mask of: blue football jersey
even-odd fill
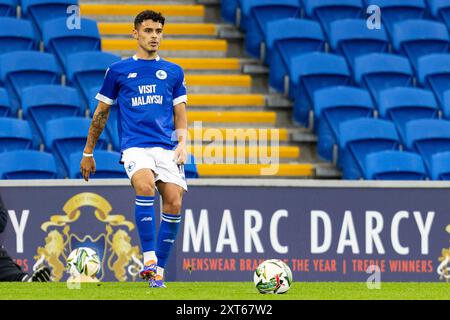
[[[178,144],[174,124],[174,106],[182,102],[187,103],[187,95],[183,71],[181,67],[158,57],[153,60],[144,60],[133,57],[112,64],[106,73],[103,85],[96,97],[96,99],[110,105],[117,103],[118,107],[118,127],[119,139],[122,151],[132,147],[161,147],[165,149],[172,149]]]

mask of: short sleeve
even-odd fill
[[[180,68],[179,76],[175,85],[173,92],[173,106],[174,106],[180,103],[187,103],[187,93],[185,79],[184,73],[182,69]]]
[[[113,105],[118,95],[118,80],[117,82],[118,77],[118,73],[110,68],[108,68],[106,72],[106,73],[103,84],[99,92],[96,96],[96,99],[105,103],[109,105]]]

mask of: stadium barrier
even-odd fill
[[[252,281],[252,274],[257,265],[265,259],[276,258],[285,260],[292,269],[295,281],[365,281],[378,269],[382,281],[440,281],[449,276],[450,258],[450,183],[423,181],[411,182],[248,179],[195,179],[188,181],[189,191],[185,196],[182,210],[183,224],[167,268],[167,281]],[[134,194],[128,180],[99,180],[87,182],[79,180],[0,181],[0,192],[8,208],[9,222],[6,231],[1,236],[9,253],[27,271],[42,264],[48,264],[52,269],[55,280],[64,281],[67,277],[65,270],[65,259],[72,249],[81,246],[88,246],[97,250],[102,260],[102,268],[98,277],[103,281],[134,281],[141,264],[140,246],[134,222]],[[160,207],[157,200],[156,210],[159,219]]]

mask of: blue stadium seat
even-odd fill
[[[57,64],[55,57],[51,54],[34,51],[18,51],[0,55],[0,80],[4,85],[8,91],[12,108],[12,114],[15,116],[20,105],[22,90],[27,87],[42,84],[61,84],[61,72]]]
[[[39,85],[37,86],[27,87],[22,92],[22,104],[24,119],[29,119],[33,128],[37,131],[36,138],[38,138],[40,143],[44,143],[46,123],[51,120],[64,117],[79,116],[81,115],[81,102],[77,90],[71,87],[52,85]]]
[[[441,106],[443,117],[448,120],[450,120],[450,89],[443,92],[443,100],[444,102]]]
[[[314,91],[323,88],[333,86],[346,85],[350,84],[351,80],[350,72],[345,60],[342,56],[317,52],[294,56],[291,60],[289,74],[290,82],[288,92],[289,96],[295,100],[294,111],[294,120],[299,123],[308,126],[312,125],[310,119],[313,109],[313,99]]]
[[[272,8],[277,11],[276,14],[278,18],[293,17],[292,12],[294,6],[295,8],[295,15],[299,15],[298,8],[300,6],[301,0],[238,0],[237,11],[239,14],[236,15],[237,19],[236,23],[240,30],[247,32],[249,27],[250,21],[253,17],[252,12],[253,8],[257,6],[262,6],[262,13],[264,16],[267,11],[264,7],[269,6],[273,6]],[[273,20],[271,16],[269,20]],[[276,12],[272,12],[273,15]]]
[[[392,35],[393,29],[394,24],[401,21],[405,21],[411,19],[421,19],[426,17],[426,5],[424,0],[366,0],[367,6],[376,5],[380,8],[381,12],[381,21],[385,26],[389,34]]]
[[[236,11],[240,2],[237,0],[224,0],[222,1],[221,2],[221,15],[223,19],[234,24],[236,24]]]
[[[446,53],[449,49],[449,35],[446,26],[442,23],[425,20],[407,20],[395,24],[393,28],[392,40],[394,49],[398,52],[406,55],[410,60],[413,66],[417,68],[417,59],[423,56],[433,53]]]
[[[17,13],[18,0],[0,0],[0,17],[16,17]]]
[[[92,179],[121,178],[128,178],[126,173],[123,165],[119,163],[121,158],[121,154],[117,152],[106,151],[102,150],[97,150],[95,154],[96,169],[95,174],[91,174],[90,177]],[[75,152],[70,155],[70,167],[69,178],[76,179],[83,179],[82,175],[80,171],[80,162],[82,158],[82,151],[80,152]]]
[[[32,133],[31,128],[28,122],[24,120],[15,119],[11,118],[0,118],[0,153],[3,152],[18,150],[28,149],[32,148]]]
[[[3,88],[0,88],[0,117],[6,117],[10,115],[11,113],[11,106],[9,98],[7,91]]]
[[[365,179],[372,180],[426,180],[427,175],[423,161],[420,155],[411,152],[391,151],[382,151],[368,154],[365,159],[365,171],[364,173]]]
[[[188,158],[187,162],[184,166],[185,173],[185,177],[189,179],[190,178],[199,178],[199,176],[196,164],[195,158],[192,154],[188,154]]]
[[[356,19],[364,17],[364,11],[362,0],[303,0],[306,14],[311,18],[318,20],[321,24],[326,34],[329,36],[330,26],[333,21],[344,19]]]
[[[332,49],[336,52],[345,56],[349,65],[352,66],[355,58],[362,55],[373,53],[381,53],[388,52],[389,48],[389,40],[386,32],[384,28],[371,30],[367,28],[367,22],[363,19],[346,19],[344,20],[338,20],[331,23],[330,30],[330,44]]]
[[[431,54],[426,56],[419,58],[417,72],[420,85],[430,89],[433,91],[440,104],[443,109],[445,105],[444,96],[444,92],[450,89],[450,54]]]
[[[431,170],[431,159],[433,155],[441,152],[450,151],[450,121],[433,119],[423,119],[410,121],[406,125],[406,137],[405,141],[407,149],[420,154],[424,160],[427,169],[430,174]]]
[[[395,88],[387,89],[380,92],[378,106],[381,118],[393,121],[396,126],[402,141],[405,141],[405,127],[406,123],[412,120],[438,118],[439,116],[438,105],[432,92],[427,90],[409,87],[399,87]]]
[[[399,150],[399,138],[395,127],[392,122],[378,119],[364,118],[360,118],[341,123],[339,127],[339,150],[338,165],[343,171],[343,175],[344,179],[358,179],[363,178],[365,166],[365,158],[369,153],[387,150]]]
[[[106,130],[112,145],[113,150],[120,151],[120,145],[118,129],[117,125],[118,113],[119,112],[117,103],[111,106],[110,111],[109,117],[106,126]],[[89,97],[90,97],[89,103],[90,113],[90,117],[92,117],[97,107],[99,101],[95,98],[101,87],[96,88],[91,88]]]
[[[121,60],[120,56],[105,52],[95,51],[83,52],[70,55],[67,60],[67,65],[66,65],[68,85],[70,85],[80,89],[87,106],[89,103],[90,89],[101,86],[105,77],[105,73],[112,63],[116,62]]]
[[[21,150],[17,151],[13,151],[2,153],[0,153],[0,179],[57,179],[57,174],[55,160],[52,154],[31,150]]]
[[[450,2],[446,0],[428,0],[428,5],[429,5],[432,16],[440,21],[444,22],[450,30]]]
[[[263,42],[267,31],[267,24],[272,21],[285,18],[299,17],[301,12],[299,0],[242,0],[242,12],[246,18],[245,22],[247,26],[246,31],[249,36],[245,37],[245,47],[248,53],[252,56],[258,58],[260,57],[260,52],[261,42]]]
[[[446,151],[448,152],[443,152],[437,153],[432,156],[431,163],[431,176],[432,180],[450,180],[450,151]]]
[[[375,102],[378,100],[378,93],[383,90],[388,88],[409,86],[413,86],[413,71],[407,58],[398,55],[374,53],[355,58],[354,71],[355,82],[362,87],[367,88],[370,92]]]
[[[25,50],[37,50],[38,42],[31,22],[26,20],[18,19],[11,17],[0,17],[0,43],[3,43],[0,47],[0,54],[16,51]],[[7,43],[9,45],[3,45]]]
[[[268,23],[266,37],[265,41],[266,47],[263,53],[266,64],[270,65],[269,81],[271,86],[280,92],[284,91],[284,78],[288,73],[289,62],[293,56],[305,53],[317,51],[324,51],[325,43],[325,38],[321,28],[320,24],[314,21],[303,19],[288,18],[274,21]]]
[[[72,5],[78,5],[78,0],[21,0],[21,4],[22,14],[23,18],[31,20],[36,27],[39,33],[39,36],[42,37],[43,24],[46,22],[56,18],[63,18],[68,19],[69,15],[67,12],[68,7]]]
[[[339,124],[352,119],[367,117],[373,117],[374,107],[369,93],[365,90],[359,88],[342,86],[338,86],[316,90],[314,94],[314,113],[315,115],[314,128],[317,129],[318,135],[317,151],[320,156],[326,160],[336,162],[337,156],[337,146],[339,131]]]
[[[71,153],[84,149],[91,121],[87,118],[71,117],[67,118],[62,118],[49,121],[46,125],[45,146],[46,150],[53,153],[56,158],[58,166],[58,175],[66,177],[69,172],[70,168],[69,158]],[[108,142],[106,135],[103,132],[97,143],[96,148],[101,150],[107,148]]]
[[[100,36],[96,21],[88,19],[81,18],[80,29],[75,29],[71,30],[66,27],[67,18],[58,18],[46,22],[43,26],[43,42],[46,50],[56,55],[61,66],[66,66],[68,56],[71,54],[87,51],[101,51],[101,46]]]

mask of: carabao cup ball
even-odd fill
[[[260,293],[265,294],[279,294],[287,292],[290,288],[293,280],[291,271],[287,264],[280,260],[276,259],[269,259],[271,260],[266,260],[260,264],[254,272],[254,283],[256,288]]]
[[[100,268],[100,260],[95,250],[88,247],[81,247],[72,251],[69,255],[67,259],[66,268],[67,272],[72,276],[76,276],[85,275],[91,277],[95,276],[99,272]]]

